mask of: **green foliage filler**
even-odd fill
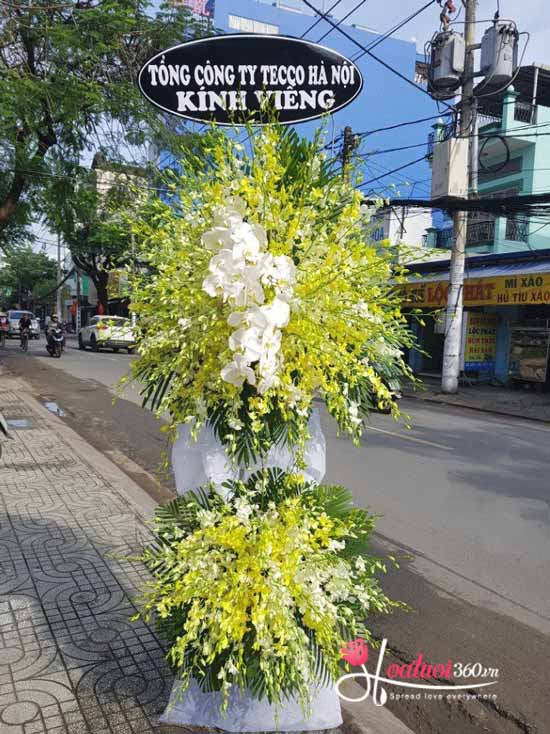
[[[212,485],[190,493],[157,510],[154,525],[155,542],[146,549],[141,558],[154,576],[142,599],[144,618],[154,616],[160,633],[169,643],[168,660],[185,688],[193,676],[205,691],[223,691],[225,700],[233,686],[249,690],[258,697],[280,705],[289,696],[297,696],[306,710],[310,699],[310,685],[326,683],[342,674],[340,650],[344,641],[360,636],[371,639],[365,620],[373,613],[387,613],[401,605],[386,598],[375,575],[386,568],[382,562],[367,553],[375,518],[365,510],[354,508],[350,492],[341,486],[308,484],[299,476],[273,469],[255,473],[246,481],[226,484],[229,495],[225,501]]]

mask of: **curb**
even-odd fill
[[[422,397],[413,393],[403,392],[403,397],[409,399],[452,407],[462,408],[482,413],[507,417],[511,417],[516,419],[535,422],[550,426],[550,420],[529,416],[521,415],[517,413],[475,406],[467,403],[451,401],[434,397]]]

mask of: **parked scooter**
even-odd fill
[[[62,327],[59,325],[50,329],[46,346],[48,353],[53,357],[60,358],[62,353],[65,339]]]

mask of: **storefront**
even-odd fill
[[[496,380],[507,383],[527,383],[539,386],[550,385],[549,355],[550,351],[550,250],[534,253],[516,253],[468,258],[463,295],[465,312],[461,361],[463,373],[474,379]],[[414,325],[420,349],[411,354],[411,365],[416,372],[441,372],[446,324],[444,314],[449,284],[448,262],[415,264],[411,282],[404,287],[405,306],[421,310],[425,317]]]

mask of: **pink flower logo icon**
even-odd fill
[[[358,667],[364,665],[368,659],[368,648],[365,642],[361,637],[353,641],[347,642],[341,649],[342,658],[347,661],[351,666]]]

